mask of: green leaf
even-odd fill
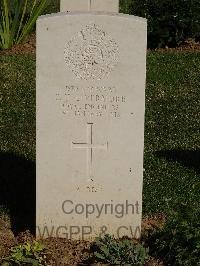
[[[1,0],[1,6],[0,29],[0,49],[8,49],[14,45],[12,44],[17,44],[23,41],[31,31],[33,28],[39,15],[43,12],[48,3],[48,0],[34,0],[31,5],[31,10],[28,16],[27,15],[28,0]],[[11,16],[11,2],[13,1],[14,10],[14,14]]]
[[[10,266],[10,263],[5,261],[6,262],[3,262],[1,266]]]
[[[105,257],[101,254],[97,252],[95,252],[94,255],[98,258],[102,260],[105,260]]]

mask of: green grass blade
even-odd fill
[[[19,27],[19,23],[20,13],[23,7],[23,1],[14,0],[14,8],[15,6],[14,14],[15,12],[14,18],[12,22],[11,37],[13,41],[14,42],[16,35],[15,37],[18,27]]]
[[[0,46],[1,50],[4,46],[5,40],[5,34],[3,22],[3,9],[2,11],[1,9],[2,13],[0,24],[0,35],[1,39]]]
[[[27,6],[28,0],[25,0],[24,4],[21,6],[21,10],[19,10],[23,12],[22,13],[21,20],[20,21],[18,30],[16,38],[16,43],[20,35],[21,29],[23,32],[23,23],[25,15],[27,8]]]
[[[31,10],[29,16],[25,19],[28,8],[28,0],[1,0],[2,2],[1,10],[0,27],[0,49],[7,49],[11,47],[15,43],[17,44],[23,41],[33,28],[35,24],[38,17],[47,6],[48,0],[33,0],[31,6]],[[11,10],[11,1],[13,1],[14,14],[12,17]]]
[[[3,36],[4,41],[3,42],[3,48],[5,49],[10,48],[11,44],[12,46],[10,39],[10,28],[11,18],[9,10],[9,4],[8,0],[3,0],[2,9],[3,9],[2,12],[2,18],[3,32],[4,32],[2,36]]]
[[[35,6],[36,8],[37,0],[35,0],[32,7],[30,14],[30,18],[32,16]]]
[[[5,38],[3,28],[1,23],[0,26],[0,49],[3,49],[5,41]]]
[[[46,7],[47,5],[47,0],[41,0],[38,4],[38,6],[35,6],[34,10],[32,11],[32,15],[29,19],[24,27],[20,36],[17,41],[17,43],[19,43],[24,40],[24,39],[30,32],[35,24],[36,21],[38,17]]]
[[[3,1],[3,6],[4,16],[5,28],[6,32],[9,32],[10,26],[9,18],[9,14],[8,1],[6,0]]]

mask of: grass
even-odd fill
[[[147,213],[166,210],[168,203],[172,208],[179,202],[185,202],[191,205],[197,204],[199,201],[200,183],[199,179],[200,175],[200,53],[173,53],[151,52],[148,57],[146,100],[145,146],[144,201],[144,212]]]
[[[1,129],[0,140],[0,151],[11,152],[24,155],[27,159],[35,160],[35,93],[36,95],[35,86],[35,58],[32,56],[0,56],[0,90],[1,106],[0,125]]]
[[[179,202],[185,202],[192,205],[199,203],[200,181],[200,87],[200,53],[160,52],[151,52],[148,54],[147,75],[146,105],[145,142],[145,148],[143,210],[144,214],[167,211],[168,205],[172,208]],[[9,152],[16,153],[31,161],[35,161],[35,57],[31,55],[17,55],[13,56],[1,56],[0,61],[0,80],[1,118],[0,125],[1,129],[0,140],[0,150],[3,152]]]

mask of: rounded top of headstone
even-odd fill
[[[88,24],[81,30],[66,44],[65,51],[65,61],[67,65],[75,75],[77,78],[85,80],[95,79],[99,80],[107,76],[113,69],[116,65],[118,61],[119,55],[119,51],[118,46],[115,40],[107,33],[96,24]]]

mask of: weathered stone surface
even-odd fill
[[[90,11],[90,0],[61,0],[60,3],[60,11],[62,12],[79,11]]]
[[[69,11],[67,12],[74,11],[99,11],[110,12],[114,12],[118,13],[119,11],[119,0],[72,0],[61,0],[60,4],[60,8],[61,12]]]
[[[142,206],[143,155],[144,135],[145,85],[146,53],[146,21],[135,16],[85,13],[74,13],[62,14],[40,17],[37,23],[37,227],[37,235],[41,236],[46,225],[50,235],[71,238],[93,238],[103,231],[119,237],[123,235],[138,237],[140,233]]]
[[[119,0],[91,0],[91,11],[101,11],[110,12],[114,12],[118,13],[119,11]]]

